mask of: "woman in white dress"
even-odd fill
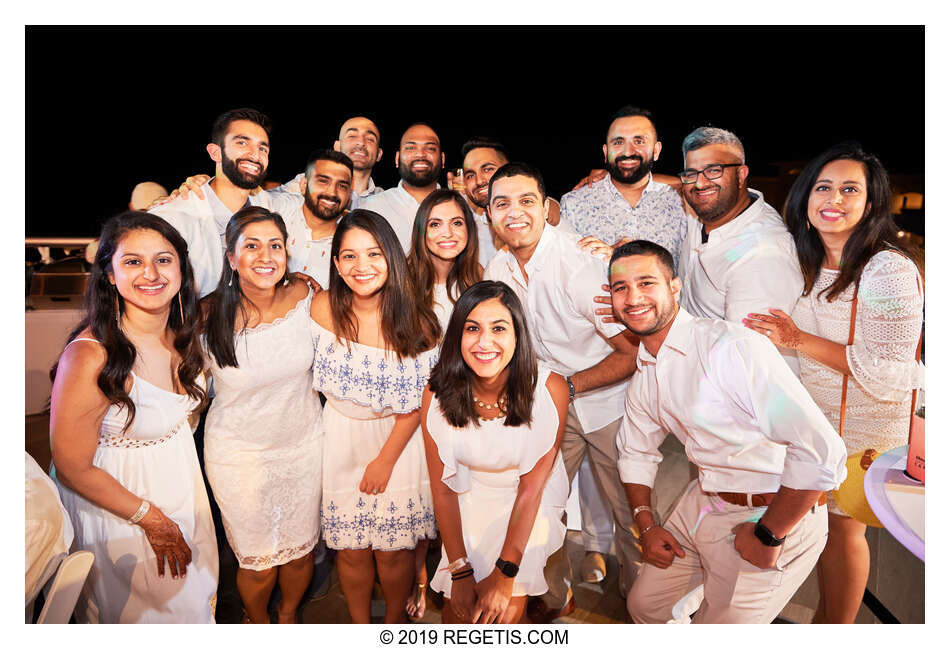
[[[228,541],[238,560],[237,585],[249,622],[268,623],[267,602],[277,581],[282,595],[277,614],[278,623],[295,623],[297,609],[313,571],[312,550],[318,540],[323,438],[320,401],[312,390],[313,343],[309,311],[313,294],[307,283],[287,275],[286,230],[281,216],[261,207],[246,207],[233,215],[226,229],[226,259],[218,287],[206,300],[205,340],[215,394],[205,423],[205,470],[220,511]]]
[[[472,212],[462,195],[453,190],[439,189],[425,197],[417,211],[407,263],[417,301],[428,311],[432,311],[440,326],[440,336],[444,334],[456,300],[467,288],[481,279],[483,269],[479,263],[478,233]],[[416,585],[406,605],[407,613],[412,620],[421,619],[425,613],[426,603],[425,595],[428,578],[425,561],[429,544],[424,541],[417,546],[415,559],[416,571]]]
[[[566,529],[561,521],[570,489],[560,450],[568,410],[569,390],[564,378],[537,364],[519,299],[505,283],[480,281],[461,295],[452,314],[439,359],[423,397],[423,432],[436,515],[443,541],[443,557],[431,585],[447,597],[442,611],[444,623],[523,623],[526,598],[548,591],[543,571],[547,558],[563,545]]]
[[[446,189],[438,189],[427,196],[422,202],[416,214],[410,249],[407,260],[411,279],[419,304],[434,311],[443,335],[458,296],[481,278],[483,270],[479,263],[478,235],[473,215],[464,198],[457,192]]]
[[[438,332],[431,312],[427,319],[413,296],[403,251],[390,225],[377,213],[359,209],[346,214],[339,223],[332,244],[329,289],[313,298],[315,342],[314,388],[325,395],[324,426],[327,435],[323,474],[322,522],[326,546],[337,550],[336,565],[352,622],[369,623],[374,576],[378,573],[386,605],[385,622],[405,622],[405,605],[413,587],[414,564],[413,551],[419,540],[435,536],[435,524],[419,426],[421,395],[434,360]]]
[[[74,612],[80,622],[123,623],[189,622],[213,624],[218,572],[218,556],[210,508],[196,454],[190,417],[198,413],[206,399],[202,375],[203,361],[197,330],[199,308],[185,242],[173,227],[153,214],[126,211],[105,223],[86,291],[86,316],[73,333],[53,372],[50,429],[54,474],[75,532],[73,550],[91,550],[96,557]]]
[[[838,429],[841,417],[842,381],[848,382],[843,436],[849,455],[862,452],[861,465],[865,470],[873,455],[907,443],[912,389],[922,387],[922,372],[915,355],[923,320],[922,281],[912,252],[902,244],[890,213],[891,195],[887,174],[879,160],[851,143],[830,148],[808,164],[793,185],[785,206],[785,219],[795,239],[806,290],[790,316],[774,308],[770,314],[750,314],[747,325],[768,335],[778,347],[798,350],[802,382],[832,424]],[[865,524],[848,516],[829,493],[829,536],[818,564],[820,598],[814,622],[853,623],[862,601],[870,566]],[[848,344],[853,302],[856,298],[853,344]]]

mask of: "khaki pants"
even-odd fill
[[[588,433],[584,433],[577,418],[573,403],[569,407],[561,451],[569,480],[573,481],[583,459],[585,452],[589,454],[589,461],[594,478],[609,503],[614,522],[614,541],[619,562],[622,568],[621,587],[624,593],[628,592],[639,567],[640,554],[633,531],[631,511],[617,469],[618,454],[616,440],[621,420],[619,419],[604,427]],[[561,609],[571,597],[572,569],[564,546],[548,559],[544,572],[549,590],[542,598],[550,608]]]
[[[813,506],[787,536],[775,568],[761,569],[742,559],[734,546],[733,527],[741,522],[758,520],[766,508],[734,505],[704,494],[697,481],[692,481],[663,526],[680,542],[686,558],[674,557],[671,567],[663,569],[644,563],[627,599],[628,610],[636,623],[664,623],[672,618],[672,606],[699,584],[704,584],[704,598],[692,623],[771,623],[792,597],[813,569],[825,545],[828,529],[827,506]]]

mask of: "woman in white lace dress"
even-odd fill
[[[443,538],[442,560],[432,581],[432,588],[445,594],[443,623],[523,623],[527,596],[544,594],[548,588],[543,572],[548,557],[562,546],[567,528],[561,523],[570,487],[559,449],[567,416],[569,393],[566,379],[537,364],[519,300],[508,286],[500,282],[479,282],[462,294],[457,303],[444,339],[441,354],[423,398],[423,432],[437,518]]]
[[[327,437],[323,471],[324,485],[321,515],[326,545],[337,550],[336,565],[352,622],[369,623],[374,576],[378,574],[386,605],[385,622],[405,622],[405,605],[413,587],[414,563],[413,552],[419,540],[435,536],[435,524],[419,426],[421,396],[435,358],[438,333],[431,313],[427,319],[412,294],[406,263],[398,239],[387,221],[375,212],[359,209],[346,214],[339,223],[332,243],[329,289],[314,297],[312,313],[315,337],[314,389],[325,394],[324,425]]]
[[[104,226],[86,290],[86,317],[70,335],[68,345],[51,373],[54,378],[51,402],[50,439],[56,479],[75,534],[72,550],[91,550],[96,557],[74,613],[79,622],[124,623],[213,623],[218,571],[218,555],[210,507],[196,453],[190,416],[196,416],[206,399],[202,370],[204,363],[197,331],[199,309],[186,244],[177,231],[158,216],[142,212],[127,212],[109,220]]]
[[[790,316],[773,308],[770,314],[750,314],[747,325],[770,336],[776,346],[798,350],[801,366],[801,380],[834,427],[839,427],[843,376],[848,382],[843,436],[849,455],[874,449],[878,454],[907,443],[912,389],[922,387],[922,372],[914,357],[923,321],[922,281],[911,252],[900,243],[890,211],[890,191],[887,175],[879,160],[851,143],[833,147],[811,162],[796,180],[786,202],[785,219],[794,237],[805,281],[805,293]],[[829,538],[818,564],[820,596],[815,622],[852,623],[859,609],[869,573],[869,551],[865,536],[866,525],[843,513],[829,493]],[[856,285],[857,297],[853,344],[848,344]],[[866,470],[870,455],[866,452],[861,464]]]
[[[472,212],[462,195],[453,190],[439,189],[426,196],[417,212],[407,261],[411,280],[418,302],[433,313],[439,324],[440,336],[444,334],[456,300],[467,288],[480,280],[483,270],[479,263],[478,233]],[[425,563],[428,544],[421,541],[416,552],[416,585],[406,607],[410,619],[419,620],[425,613],[425,591],[428,578]]]
[[[217,290],[206,299],[205,339],[215,395],[205,423],[205,466],[208,480],[220,509],[227,539],[238,560],[237,585],[249,622],[268,623],[267,602],[275,584],[279,581],[282,598],[278,607],[278,623],[294,623],[298,605],[313,573],[312,549],[318,540],[323,438],[320,401],[312,390],[313,343],[309,311],[313,294],[307,283],[287,276],[286,229],[280,216],[261,207],[247,207],[234,214],[225,231],[227,254]]]

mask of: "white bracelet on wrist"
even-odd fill
[[[468,558],[464,556],[452,562],[444,569],[452,573],[457,571],[469,563]]]
[[[143,519],[150,509],[150,502],[144,499],[138,509],[127,521],[131,524],[136,524]]]

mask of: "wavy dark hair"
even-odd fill
[[[473,422],[477,427],[480,423],[475,407],[472,389],[473,373],[465,362],[461,352],[461,340],[467,318],[473,309],[484,301],[498,298],[511,314],[516,341],[516,349],[508,366],[509,372],[504,390],[508,405],[507,415],[504,422],[505,426],[518,426],[530,424],[534,392],[538,381],[537,359],[531,341],[524,312],[517,296],[506,283],[495,281],[480,281],[467,289],[459,298],[452,313],[443,342],[439,359],[430,376],[429,388],[438,399],[443,414],[452,426],[462,428]]]
[[[199,339],[200,309],[186,243],[177,230],[162,218],[144,211],[126,211],[111,218],[104,224],[84,296],[84,318],[68,335],[67,344],[88,328],[106,350],[106,361],[97,379],[97,384],[110,403],[125,409],[127,414],[123,432],[133,423],[136,408],[126,390],[126,384],[137,356],[135,346],[119,327],[118,318],[125,310],[124,300],[110,280],[112,258],[119,244],[128,233],[135,230],[152,230],[166,239],[173,247],[180,263],[181,285],[179,292],[181,309],[177,305],[178,298],[172,299],[166,327],[174,333],[173,347],[182,359],[177,370],[178,381],[189,396],[199,402],[196,412],[203,408],[207,399],[206,391],[198,384],[198,376],[203,371],[204,361]],[[59,359],[50,371],[50,380],[55,380]]]
[[[207,346],[219,367],[239,367],[235,351],[235,321],[239,310],[242,318],[241,332],[243,332],[249,319],[246,307],[249,303],[241,287],[241,283],[225,256],[219,283],[215,291],[206,298],[207,306],[207,314],[205,322],[205,331]],[[225,233],[226,250],[232,254],[236,254],[236,245],[241,234],[250,224],[268,221],[273,222],[280,232],[286,248],[287,233],[285,223],[280,215],[261,206],[249,206],[238,211],[229,220]],[[287,268],[278,285],[289,280]]]
[[[465,249],[454,259],[445,284],[450,301],[454,304],[453,294],[460,294],[481,279],[479,268],[478,232],[471,210],[460,194],[452,190],[438,189],[428,195],[421,204],[416,214],[409,255],[407,259],[409,275],[413,282],[416,299],[425,312],[425,317],[432,319],[431,325],[435,326],[442,334],[441,327],[434,313],[434,289],[436,273],[427,244],[426,233],[427,224],[432,211],[438,205],[453,201],[464,217],[468,238]]]
[[[338,223],[331,245],[332,261],[329,274],[329,298],[333,328],[338,340],[358,341],[358,325],[352,311],[353,293],[339,273],[336,267],[343,238],[347,232],[353,229],[363,230],[372,236],[382,250],[388,267],[387,279],[381,290],[380,303],[380,327],[386,346],[395,352],[398,359],[415,356],[433,347],[438,342],[439,330],[438,323],[428,318],[416,299],[402,247],[390,224],[378,213],[363,209],[357,209],[345,214]]]
[[[793,183],[783,209],[783,214],[787,227],[793,236],[804,280],[804,296],[811,293],[825,257],[825,249],[817,231],[809,225],[808,206],[810,195],[822,169],[828,164],[837,160],[855,160],[864,166],[867,189],[867,199],[871,209],[858,223],[843,248],[839,275],[829,287],[823,291],[827,300],[832,301],[848,287],[859,279],[867,262],[878,252],[891,249],[910,258],[920,268],[920,252],[906,246],[897,235],[897,227],[891,214],[891,190],[886,169],[877,157],[864,151],[858,142],[849,141],[831,147],[810,161]]]

